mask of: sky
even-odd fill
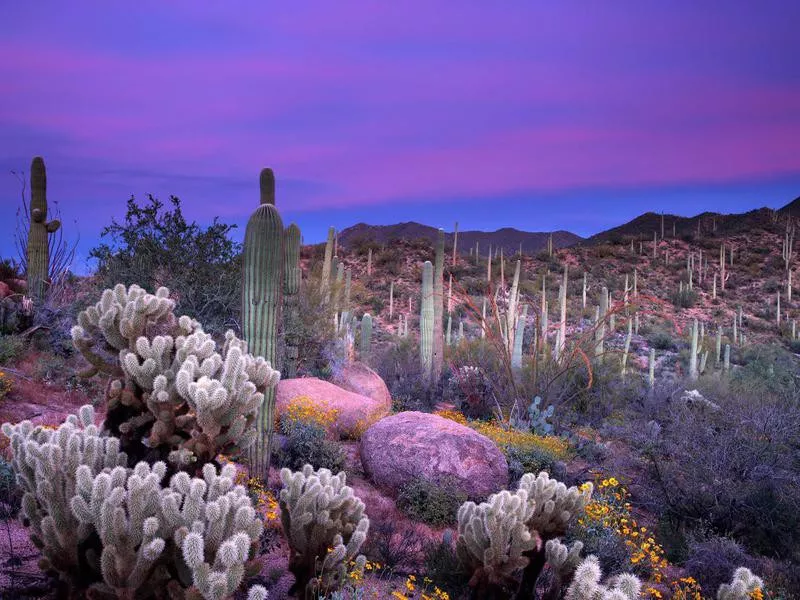
[[[76,269],[81,272],[103,226],[123,217],[127,198],[179,196],[186,218],[206,225],[215,217],[237,225],[240,239],[249,214],[258,206],[258,171],[268,165],[277,173],[277,205],[286,224],[297,222],[307,243],[323,240],[328,226],[342,228],[360,222],[383,224],[414,220],[439,227],[489,230],[509,226],[531,231],[569,230],[585,237],[650,211],[692,215],[703,211],[738,212],[763,206],[780,207],[800,195],[800,2],[768,0],[570,1],[505,0],[501,3],[470,0],[339,1],[137,2],[72,1],[68,2],[4,2],[0,8],[0,256],[12,256],[15,214],[20,202],[20,182],[10,171],[28,171],[33,155],[45,157],[49,203],[58,202],[68,239],[80,238]]]

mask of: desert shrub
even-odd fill
[[[800,446],[800,407],[775,396],[763,394],[746,395],[732,382],[730,388],[712,396],[705,390],[713,404],[671,403],[658,418],[659,430],[656,436],[643,435],[641,424],[631,426],[641,430],[630,437],[649,464],[642,491],[651,510],[689,530],[702,524],[712,534],[727,535],[744,544],[750,551],[784,557],[795,556],[800,543],[800,466],[797,455],[788,449]]]
[[[674,290],[670,295],[670,300],[676,307],[685,308],[693,308],[697,300],[697,294],[695,291],[687,289],[685,285],[682,290]]]
[[[25,342],[21,337],[14,335],[0,335],[0,364],[10,364],[17,360],[23,353],[25,346]]]
[[[373,251],[373,261],[374,265],[381,273],[395,276],[400,274],[404,265],[405,260],[402,249],[389,244],[387,247],[377,252]]]
[[[730,582],[734,572],[738,567],[743,566],[755,571],[757,567],[756,562],[743,548],[740,544],[728,538],[719,536],[712,536],[705,539],[698,539],[690,542],[688,548],[688,557],[684,565],[687,573],[695,578],[703,589],[718,589],[721,584]]]
[[[391,570],[412,570],[417,566],[419,553],[425,542],[425,538],[413,525],[390,518],[371,521],[369,535],[362,550],[366,556],[374,561],[379,568],[385,568]]]
[[[651,347],[657,350],[674,350],[676,347],[676,343],[672,336],[667,333],[659,331],[657,331],[647,336],[647,340],[650,346]]]
[[[438,482],[430,482],[421,478],[417,478],[405,485],[399,492],[397,499],[397,507],[414,520],[425,522],[434,526],[442,526],[454,523],[458,509],[467,499],[467,495],[459,490],[459,486],[446,480]]]
[[[0,402],[8,395],[8,393],[12,390],[13,386],[11,378],[7,374],[0,370]]]
[[[310,464],[316,469],[325,468],[335,472],[341,471],[345,463],[345,455],[339,444],[329,439],[325,429],[316,423],[308,423],[300,421],[289,421],[282,424],[282,430],[286,437],[277,454],[277,464],[295,471],[302,470],[304,465]]]
[[[17,484],[15,473],[11,464],[0,456],[0,520],[7,520],[15,517],[20,509],[22,498],[22,491]]]
[[[551,452],[543,448],[535,446],[526,447],[508,446],[505,451],[509,472],[509,484],[511,488],[526,473],[538,473],[542,471],[546,471],[558,479],[564,479],[566,475],[566,466]]]
[[[738,362],[743,366],[734,372],[731,381],[732,392],[739,394],[754,397],[758,397],[764,394],[782,398],[787,401],[796,401],[800,392],[799,385],[796,375],[800,364],[796,358],[777,345],[754,345],[742,349],[738,354]]]
[[[415,410],[430,411],[438,400],[442,397],[442,384],[438,382],[430,386],[425,385],[419,356],[418,340],[410,338],[399,338],[395,343],[382,346],[373,350],[373,359],[376,370],[386,383],[393,398],[393,411]],[[447,372],[443,372],[443,378],[447,376]]]
[[[201,321],[209,332],[222,333],[226,328],[236,326],[239,321],[241,297],[241,265],[240,246],[228,236],[235,226],[221,223],[215,218],[212,224],[204,229],[194,222],[187,223],[182,213],[179,198],[171,196],[172,211],[161,201],[148,194],[148,200],[142,206],[132,197],[128,200],[126,216],[122,223],[112,219],[112,223],[103,229],[100,237],[110,239],[91,250],[90,257],[97,260],[97,272],[104,287],[113,287],[116,283],[135,284],[152,289],[164,286],[173,290],[179,311]]]
[[[769,278],[764,282],[762,287],[762,291],[769,294],[773,294],[778,291],[783,289],[783,286],[780,281],[776,278]]]
[[[320,288],[321,280],[319,274],[313,274],[304,280],[296,297],[298,309],[293,314],[293,319],[284,320],[284,336],[279,337],[279,345],[283,338],[295,340],[298,353],[297,362],[299,374],[329,379],[344,363],[346,350],[343,336],[336,333],[333,318],[332,303],[326,302],[325,295]],[[338,284],[331,283],[331,294],[336,294]]]
[[[458,557],[453,542],[452,530],[444,531],[442,539],[428,544],[424,548],[426,574],[436,586],[447,592],[450,598],[461,598],[465,596],[470,575],[465,569]]]

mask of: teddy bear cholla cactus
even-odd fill
[[[235,456],[252,444],[256,437],[255,419],[266,389],[276,385],[280,375],[262,358],[247,353],[247,344],[228,331],[221,351],[197,321],[186,316],[176,317],[168,289],[161,287],[153,296],[134,284],[127,289],[120,284],[104,291],[100,301],[79,314],[78,323],[72,330],[73,343],[91,365],[84,375],[91,376],[101,372],[114,377],[107,389],[108,412],[106,420],[110,433],[121,438],[123,448],[134,458],[162,458],[183,469],[196,461],[197,470],[220,453]]]
[[[346,474],[342,472],[336,475],[324,468],[315,471],[311,465],[305,465],[302,471],[294,472],[284,468],[280,475],[284,486],[279,495],[282,526],[291,550],[289,567],[297,580],[291,592],[307,598],[315,597],[316,593],[338,588],[345,580],[349,563],[355,562],[354,571],[363,571],[366,559],[358,553],[365,540],[369,527],[369,520],[364,511],[364,504],[346,484]]]
[[[722,584],[719,589],[717,595],[717,600],[749,600],[755,597],[754,593],[757,590],[763,590],[764,584],[763,580],[755,575],[748,569],[744,567],[739,567],[734,573],[731,584]]]
[[[100,437],[99,429],[94,423],[94,409],[90,406],[83,406],[77,415],[72,415],[56,430],[33,425],[29,420],[13,425],[6,423],[2,425],[2,433],[9,438],[13,454],[12,464],[17,480],[23,491],[22,515],[30,529],[30,538],[43,555],[39,565],[45,570],[54,569],[73,582],[81,576],[78,549],[93,531],[77,519],[70,509],[69,503],[76,490],[75,472],[80,466],[93,476],[107,469],[126,465],[127,457],[120,449],[119,439],[111,437]]]
[[[572,581],[564,596],[565,600],[636,600],[639,596],[641,589],[641,582],[636,576],[629,574],[623,574],[616,577],[605,585],[601,585],[602,572],[596,556],[591,555],[582,561],[575,571]]]
[[[3,432],[11,438],[14,468],[25,493],[22,511],[33,529],[32,538],[42,549],[44,568],[57,570],[74,591],[86,590],[87,598],[147,598],[147,591],[163,587],[175,598],[218,600],[229,598],[240,585],[246,572],[261,566],[252,559],[263,527],[243,486],[234,485],[235,466],[227,464],[219,472],[211,463],[204,466],[202,480],[181,472],[174,475],[165,489],[161,483],[167,472],[166,463],[139,463],[132,469],[125,468],[126,458],[116,438],[99,436],[91,406],[83,406],[77,416],[72,416],[55,431],[33,426],[29,421],[3,427]],[[251,598],[263,598],[263,587],[252,590]]]

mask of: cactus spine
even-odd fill
[[[30,177],[31,181],[30,204],[30,226],[27,242],[27,279],[29,294],[36,299],[43,299],[49,277],[50,262],[48,235],[58,230],[60,226],[60,220],[47,221],[46,180],[46,173],[43,159],[37,156],[32,160]]]
[[[433,349],[432,380],[437,382],[441,374],[443,366],[444,354],[443,319],[444,307],[444,291],[443,278],[445,235],[443,228],[438,230],[434,264],[433,283],[433,308],[434,312],[433,323]]]
[[[251,216],[247,224],[243,248],[243,276],[242,297],[243,335],[253,356],[262,356],[272,366],[276,365],[277,329],[280,322],[282,293],[284,282],[283,266],[284,256],[284,230],[282,220],[274,204],[274,175],[271,169],[263,169],[261,173],[261,204]],[[265,477],[269,466],[274,419],[275,388],[268,388],[256,419],[257,439],[250,449],[250,467],[255,475]]]
[[[424,262],[423,269],[420,308],[420,358],[424,379],[429,383],[432,375],[433,359],[434,314],[433,266],[429,260]]]

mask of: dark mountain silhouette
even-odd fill
[[[524,253],[532,254],[545,249],[551,232],[528,232],[510,228],[503,228],[492,232],[478,231],[458,231],[458,251],[466,254],[477,243],[482,254],[487,251],[490,245],[493,249],[502,248],[506,254],[511,255],[519,251],[521,244]],[[344,247],[351,247],[360,243],[371,241],[380,244],[389,243],[393,240],[412,240],[423,239],[433,243],[436,239],[438,229],[415,222],[407,222],[391,225],[371,225],[360,223],[345,229],[339,233],[339,243]],[[558,248],[571,246],[581,242],[583,238],[568,231],[553,231],[553,246]],[[445,238],[447,246],[453,244],[453,231],[448,231]]]

